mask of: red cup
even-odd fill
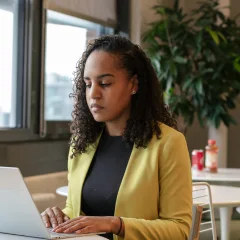
[[[192,153],[192,167],[197,170],[202,171],[204,167],[204,151],[200,149],[201,150],[193,150]]]

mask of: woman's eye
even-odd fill
[[[103,87],[107,87],[111,85],[111,83],[105,84],[103,83],[99,84]]]
[[[90,84],[86,84],[86,88],[90,88],[92,86]]]

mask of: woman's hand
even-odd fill
[[[105,217],[85,216],[81,216],[74,219],[70,220],[69,220],[59,225],[52,230],[59,233],[73,233],[73,232],[78,234],[97,233],[104,232],[108,233],[110,232],[115,234],[118,233],[120,226],[120,219],[117,217]]]
[[[47,208],[42,214],[41,212],[41,217],[42,217],[44,224],[45,222],[46,227],[52,227],[54,228],[58,226],[58,225],[63,223],[69,220],[70,218],[62,212],[60,208],[56,207],[52,207],[54,208]]]

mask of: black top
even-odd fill
[[[127,146],[122,140],[122,136],[110,136],[104,131],[102,135],[97,149],[93,159],[85,180],[82,191],[82,195],[81,210],[88,216],[114,216],[115,206],[117,196],[120,185],[127,166],[128,162],[132,149],[133,145]],[[108,239],[113,239],[112,234],[107,234]]]

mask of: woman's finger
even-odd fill
[[[76,231],[77,234],[82,234],[95,233],[98,231],[94,230],[93,226],[87,226],[81,229]]]
[[[71,219],[66,215],[64,215],[63,221],[65,222]]]
[[[62,229],[69,224],[70,224],[76,220],[74,219],[70,220],[68,220],[64,222],[61,224],[60,224],[53,229],[53,231],[56,231],[60,229],[61,228]]]
[[[79,229],[75,228],[78,226],[79,228],[81,227],[81,223],[78,221],[74,221],[76,222],[72,222],[61,226],[55,229],[54,230],[54,231],[59,233],[62,232],[66,232],[64,231],[69,230],[68,233],[69,231],[69,233]],[[73,230],[74,225],[75,227]]]
[[[45,212],[41,213],[41,216],[44,223],[47,228],[50,227],[51,227],[50,219],[49,218],[48,214],[44,211]]]
[[[79,217],[77,218],[67,220],[61,224],[57,226],[52,230],[55,231],[56,231],[60,229],[61,228],[67,229],[66,228],[66,226],[71,226],[75,224],[77,224],[75,223],[81,219],[85,219],[83,217]]]
[[[53,230],[56,232],[65,232],[65,231],[69,233],[74,232],[77,230],[81,229],[83,227],[87,226],[89,223],[89,221],[87,221],[83,218],[76,218],[78,219],[74,219],[63,224],[62,224]]]
[[[58,224],[64,223],[63,222],[64,215],[63,212],[57,207],[53,207],[52,210],[53,211],[56,218]]]
[[[68,226],[66,226],[64,231],[62,232],[67,233],[72,233],[78,231],[76,230],[80,230],[88,225],[88,223],[86,222],[82,222],[78,221],[76,224],[66,227]]]
[[[52,209],[50,208],[49,208],[44,211],[47,213],[50,220],[51,225],[54,229],[58,224],[58,223],[55,215]]]

